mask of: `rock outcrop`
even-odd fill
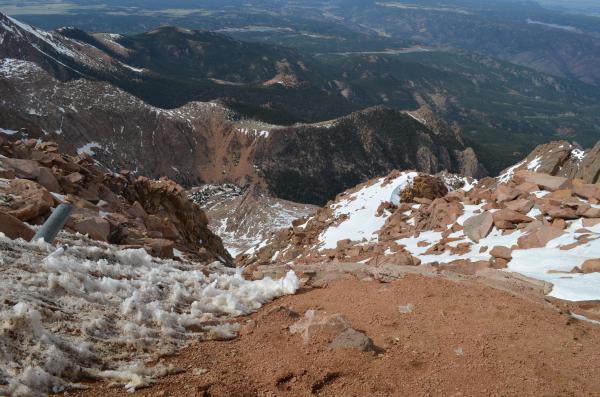
[[[500,181],[509,181],[515,173],[519,171],[530,171],[570,179],[580,179],[586,183],[593,184],[600,183],[600,141],[591,149],[585,150],[577,146],[566,141],[554,141],[537,147],[522,161],[507,169],[501,173]]]
[[[11,238],[31,238],[32,234],[23,222],[38,225],[43,223],[54,207],[63,202],[72,203],[75,208],[66,226],[68,230],[88,235],[92,239],[134,248],[142,247],[157,257],[170,258],[179,255],[188,255],[195,259],[208,261],[217,260],[230,264],[232,259],[221,243],[221,239],[209,230],[207,217],[203,210],[189,199],[185,190],[175,182],[165,178],[154,180],[134,175],[127,171],[116,174],[103,169],[88,155],[83,153],[75,157],[61,154],[56,143],[30,140],[12,142],[0,137],[0,164],[7,178],[0,180],[0,213],[5,221],[1,231]]]

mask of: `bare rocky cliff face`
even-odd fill
[[[333,197],[339,192],[366,180],[395,169],[415,169],[428,173],[435,173],[446,170],[472,177],[486,176],[486,171],[479,163],[472,149],[465,146],[459,134],[449,129],[432,130],[427,125],[400,111],[377,107],[358,112],[330,122],[280,129],[256,148],[255,159],[261,174],[269,183],[270,190],[279,197],[291,200],[321,204]]]

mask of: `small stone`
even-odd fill
[[[352,328],[347,328],[334,339],[329,345],[329,347],[335,350],[340,348],[349,349],[354,349],[359,350],[365,352],[373,352],[375,349],[373,342],[364,332],[358,331]]]

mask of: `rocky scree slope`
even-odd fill
[[[231,184],[223,185],[205,185],[201,187],[191,189],[189,193],[192,200],[203,208],[207,214],[210,221],[209,226],[213,232],[222,238],[224,245],[233,257],[257,245],[282,229],[289,228],[294,220],[307,216],[316,211],[319,207],[275,198],[267,194],[256,185],[248,186],[242,188]]]
[[[34,235],[28,224],[41,225],[56,206],[63,202],[73,203],[75,209],[67,225],[67,230],[89,235],[94,240],[135,248],[144,248],[153,255],[165,258],[173,258],[176,253],[204,261],[220,261],[226,264],[231,264],[231,257],[222,244],[221,239],[209,230],[207,217],[200,207],[189,200],[184,189],[169,179],[153,180],[124,171],[120,174],[112,173],[101,166],[88,155],[83,153],[75,157],[61,154],[56,143],[28,140],[9,141],[0,134],[0,215],[4,220],[0,226],[0,231],[12,238],[22,237],[28,240]]]
[[[396,265],[415,266],[428,263],[441,269],[471,274],[490,268],[507,270],[550,283],[549,295],[562,299],[583,301],[600,299],[596,285],[600,280],[600,243],[600,186],[580,180],[550,175],[525,169],[516,172],[509,178],[487,179],[473,186],[469,184],[456,190],[446,187],[443,179],[418,172],[393,172],[386,177],[371,180],[343,193],[311,217],[298,220],[289,228],[237,259],[258,275],[271,264],[283,264],[282,269],[303,265],[359,263],[380,268],[382,272],[392,271]]]

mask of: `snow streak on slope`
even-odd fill
[[[345,218],[337,226],[331,227],[325,230],[320,237],[323,249],[330,249],[335,248],[339,240],[349,239],[355,241],[359,241],[364,239],[368,242],[377,240],[377,236],[375,233],[385,224],[385,218],[376,216],[377,210],[380,204],[385,201],[389,201],[394,190],[399,186],[404,186],[419,174],[415,172],[404,173],[391,181],[385,181],[385,178],[381,178],[372,185],[358,191],[333,206],[335,218]]]
[[[93,242],[84,237],[61,234],[62,242],[71,245],[66,251],[43,243],[34,244],[11,240],[0,234],[0,395],[41,395],[62,390],[82,378],[107,378],[123,384],[130,390],[149,384],[153,378],[174,370],[162,367],[146,368],[140,363],[161,354],[172,353],[189,339],[225,339],[234,337],[239,326],[228,320],[254,311],[278,296],[295,293],[299,280],[291,270],[282,280],[266,279],[246,282],[236,270],[225,268],[217,263],[209,265],[184,261],[161,260],[151,257],[143,250],[119,250],[113,246]],[[139,364],[131,364],[131,360],[139,360]]]

